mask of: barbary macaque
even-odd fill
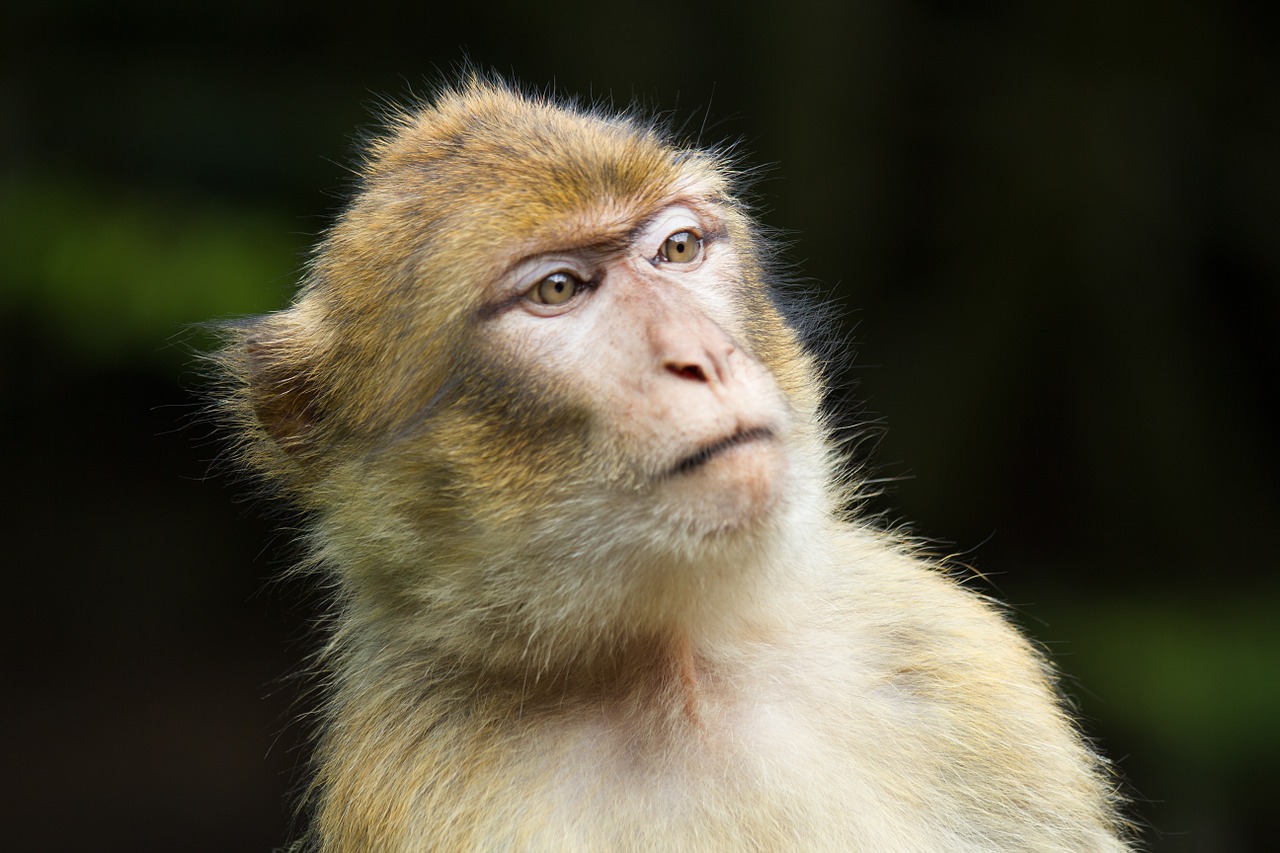
[[[227,326],[221,401],[245,460],[308,518],[309,568],[332,582],[335,627],[321,663],[326,690],[301,849],[337,853],[411,851],[1127,851],[1112,778],[1059,705],[1050,667],[989,603],[890,533],[850,516],[859,482],[824,422],[822,368],[779,308],[769,248],[740,198],[737,172],[721,153],[687,145],[642,119],[526,94],[498,80],[474,78],[394,117],[366,152],[354,197],[319,244],[297,299],[285,310]]]

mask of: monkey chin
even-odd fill
[[[709,443],[680,459],[664,477],[664,491],[678,518],[686,522],[691,530],[708,534],[729,532],[755,526],[767,520],[778,507],[785,489],[790,466],[785,447],[773,430],[762,427],[740,430],[725,438]]]

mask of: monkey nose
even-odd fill
[[[676,378],[711,386],[725,386],[731,382],[735,344],[732,338],[721,326],[691,305],[669,304],[648,319],[646,334],[657,368]]]
[[[669,340],[661,359],[661,366],[669,374],[680,379],[712,386],[724,386],[730,382],[731,372],[731,356],[735,347],[718,331],[709,338],[705,335]]]
[[[730,383],[732,370],[731,357],[735,348],[730,338],[715,324],[705,320],[698,322],[690,318],[684,318],[667,326],[655,336],[656,351],[662,369],[673,377],[710,386],[724,386]]]
[[[700,364],[683,362],[672,360],[665,363],[666,369],[671,373],[679,377],[695,381],[704,382],[709,382],[706,371]]]

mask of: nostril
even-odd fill
[[[700,382],[707,382],[708,378],[705,372],[701,366],[696,364],[669,362],[666,366],[669,371],[677,376]]]

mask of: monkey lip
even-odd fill
[[[676,476],[688,473],[704,465],[712,459],[734,447],[757,440],[770,440],[774,438],[774,431],[767,427],[755,427],[748,429],[740,429],[726,438],[707,444],[680,460],[669,470],[669,476]]]

